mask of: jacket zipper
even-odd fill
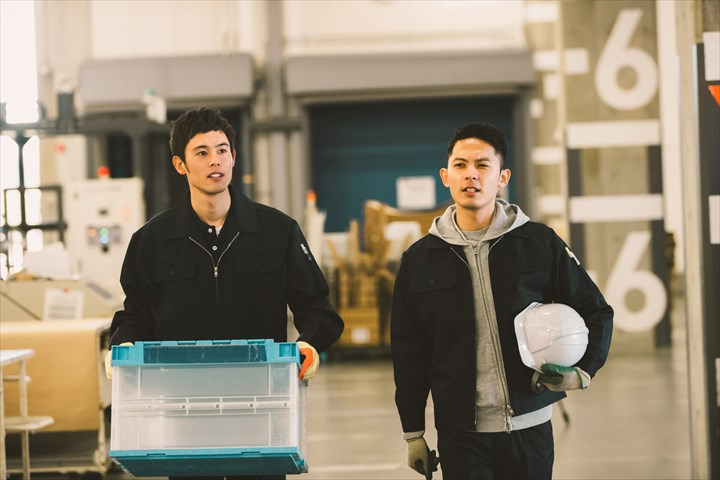
[[[512,428],[511,419],[514,415],[514,412],[510,404],[509,397],[508,381],[505,375],[504,362],[499,369],[499,373],[504,380],[504,391],[506,402],[506,433],[509,434],[512,432]],[[505,236],[502,235],[489,245],[489,249],[488,254],[489,256],[490,250]],[[500,356],[501,363],[503,359],[501,355]],[[499,341],[499,331],[498,334],[498,343]]]
[[[502,364],[500,365],[499,372],[504,381],[504,393],[506,401],[506,433],[509,434],[512,432],[512,428],[511,419],[514,415],[514,412],[511,405],[510,406],[508,381],[505,374],[504,366],[504,362],[501,354],[499,357]],[[488,254],[489,256],[490,251],[497,243],[505,237],[502,235],[489,245],[489,249]],[[498,337],[497,341],[500,341],[498,331]]]
[[[220,255],[216,264],[212,254],[201,244],[197,241],[191,237],[188,237],[191,241],[197,245],[210,256],[213,267],[213,275],[215,280],[216,300],[216,306],[219,307],[220,306],[218,281],[220,260],[221,261],[224,255],[239,235],[239,232],[237,232],[225,249]]]
[[[499,358],[498,372],[503,380],[503,393],[505,397],[505,413],[506,433],[510,434],[512,430],[511,417],[515,415],[509,402],[509,393],[507,390],[507,379],[504,372],[502,357],[496,347],[496,358]],[[478,263],[478,255],[479,253],[474,246],[471,246],[475,259],[475,263],[478,267],[479,276],[479,280],[481,283],[481,289],[485,291],[484,281],[481,270]],[[451,251],[470,269],[469,265],[461,255],[451,248]],[[489,250],[503,238],[501,235],[497,240],[489,245]],[[494,342],[494,347],[498,346]],[[477,418],[474,423],[477,424]]]

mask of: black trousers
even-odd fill
[[[551,421],[537,426],[508,433],[484,433],[438,430],[438,447],[440,462],[444,480],[475,480],[526,479],[548,480],[552,478],[552,470],[554,459],[554,443]]]

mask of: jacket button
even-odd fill
[[[175,275],[175,271],[174,270],[170,270],[169,273],[170,276],[174,276]]]
[[[259,271],[263,269],[263,265],[259,263],[257,264],[256,265],[256,269]]]
[[[428,281],[428,285],[430,286],[434,286],[435,285],[435,281],[431,279],[431,280]]]

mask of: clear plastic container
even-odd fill
[[[195,462],[202,457],[209,459],[216,456],[246,458],[252,456],[271,459],[273,455],[292,452],[300,469],[304,469],[305,435],[305,383],[298,380],[298,354],[296,344],[283,344],[233,341],[233,344],[212,342],[178,344],[174,342],[140,342],[132,346],[114,347],[113,356],[113,377],[111,443],[110,456],[131,473],[154,475],[161,471],[165,474],[195,474],[177,458]],[[180,468],[167,473],[167,465],[160,470],[129,469],[144,457],[155,464],[164,457]],[[243,473],[235,461],[231,471],[213,474]],[[247,344],[251,350],[243,349]]]

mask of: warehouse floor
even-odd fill
[[[672,347],[656,347],[651,335],[616,335],[608,362],[596,377],[588,390],[571,392],[568,398],[556,406],[553,421],[556,443],[555,479],[691,479],[688,411],[688,389],[682,294],[673,297]],[[311,381],[307,394],[307,460],[311,471],[299,478],[307,480],[378,479],[418,479],[423,478],[405,466],[405,445],[393,399],[394,389],[391,362],[387,359],[331,359],[321,366],[320,375]],[[436,436],[432,426],[432,414],[428,411],[428,444],[435,449]],[[107,480],[124,480],[130,477],[120,472],[108,472]],[[68,476],[35,473],[33,479],[60,479]],[[434,478],[443,478],[440,470]]]

